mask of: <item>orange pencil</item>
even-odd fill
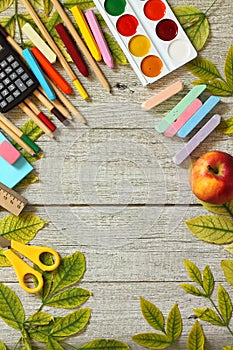
[[[34,55],[43,69],[52,80],[63,92],[67,94],[71,94],[72,92],[72,90],[70,86],[65,80],[53,66],[43,54],[37,47],[33,47],[31,50]]]

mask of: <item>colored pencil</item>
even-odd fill
[[[22,3],[25,7],[38,27],[40,31],[53,51],[55,52],[59,61],[67,73],[83,99],[87,99],[88,95],[84,88],[74,73],[63,55],[51,36],[45,27],[41,20],[32,6],[28,0],[21,0]]]
[[[91,66],[94,72],[105,89],[110,92],[111,90],[108,82],[92,56],[84,43],[80,37],[72,22],[71,21],[63,8],[58,0],[51,0],[54,5],[60,16],[64,22],[73,38]],[[24,1],[26,0],[22,0],[20,1]]]
[[[64,96],[52,81],[50,81],[51,85],[52,85],[54,90],[59,98],[69,110],[72,113],[84,124],[87,124],[87,122],[83,116],[80,113],[66,97],[67,96]],[[56,100],[51,102],[55,105]]]
[[[9,136],[10,136],[12,140],[13,140],[20,146],[29,154],[33,156],[36,156],[35,151],[24,141],[17,135],[13,132],[11,128],[2,121],[2,116],[0,113],[0,128]]]
[[[41,111],[40,110],[29,98],[28,98],[23,101],[28,105],[28,106],[37,116],[52,132],[56,130],[56,125]]]
[[[20,129],[14,124],[6,117],[2,114],[0,114],[0,120],[10,129],[11,129],[14,134],[15,134],[24,142],[36,153],[37,153],[41,150],[40,149],[28,136],[24,134],[22,130]]]
[[[18,106],[24,111],[24,113],[28,115],[28,117],[36,123],[46,135],[52,138],[54,137],[54,136],[51,130],[39,119],[36,115],[25,103],[21,102]]]

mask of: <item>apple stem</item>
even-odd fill
[[[209,165],[208,166],[208,170],[213,172],[214,174],[218,174],[218,170]]]

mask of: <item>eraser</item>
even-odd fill
[[[9,143],[7,141],[3,141],[0,145],[0,156],[4,159],[10,164],[12,165],[19,159],[21,155],[19,151]]]
[[[56,61],[56,55],[51,49],[45,42],[41,37],[33,28],[29,23],[26,23],[22,28],[23,33],[30,39],[33,43],[44,55],[48,60],[51,63],[55,63]]]

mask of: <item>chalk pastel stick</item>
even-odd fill
[[[179,81],[173,84],[157,94],[153,96],[146,101],[142,103],[142,108],[149,110],[156,106],[160,104],[171,97],[179,92],[183,89],[183,83]]]
[[[86,20],[80,8],[76,5],[72,7],[71,6],[71,11],[78,25],[84,39],[88,48],[89,48],[90,52],[95,60],[97,61],[101,61],[102,57],[98,46],[94,38]]]
[[[202,105],[202,103],[199,99],[195,99],[185,110],[179,117],[175,122],[174,122],[165,130],[164,135],[167,137],[173,137],[182,126],[187,122]]]
[[[56,61],[56,55],[51,49],[45,42],[41,37],[33,28],[29,23],[26,23],[22,28],[23,33],[30,39],[37,48],[41,51],[51,64],[55,63]]]
[[[106,41],[101,28],[96,17],[94,12],[91,10],[89,10],[85,12],[85,17],[86,17],[91,30],[98,46],[102,55],[102,57],[106,65],[110,68],[114,68],[114,63],[113,58]]]
[[[189,134],[202,120],[217,104],[220,100],[220,98],[215,96],[212,96],[207,99],[207,100],[197,112],[186,122],[182,128],[178,131],[177,136],[183,138],[189,135]]]
[[[193,88],[166,116],[160,122],[155,128],[159,133],[161,133],[165,131],[185,110],[206,88],[206,84],[201,84],[203,85],[198,85]]]
[[[221,120],[221,116],[216,114],[189,140],[186,144],[173,158],[174,163],[178,165],[182,163],[197,147],[200,143],[204,141],[215,128],[219,125]]]
[[[47,74],[52,80],[63,92],[67,94],[71,94],[72,92],[72,90],[70,86],[66,81],[60,74],[47,59],[44,55],[37,47],[33,47],[31,50],[34,55],[38,61],[40,65]]]
[[[44,75],[44,74],[40,66],[30,49],[27,48],[22,51],[22,53],[26,61],[36,77],[44,91],[48,98],[53,101],[56,99],[56,96],[51,86]]]

